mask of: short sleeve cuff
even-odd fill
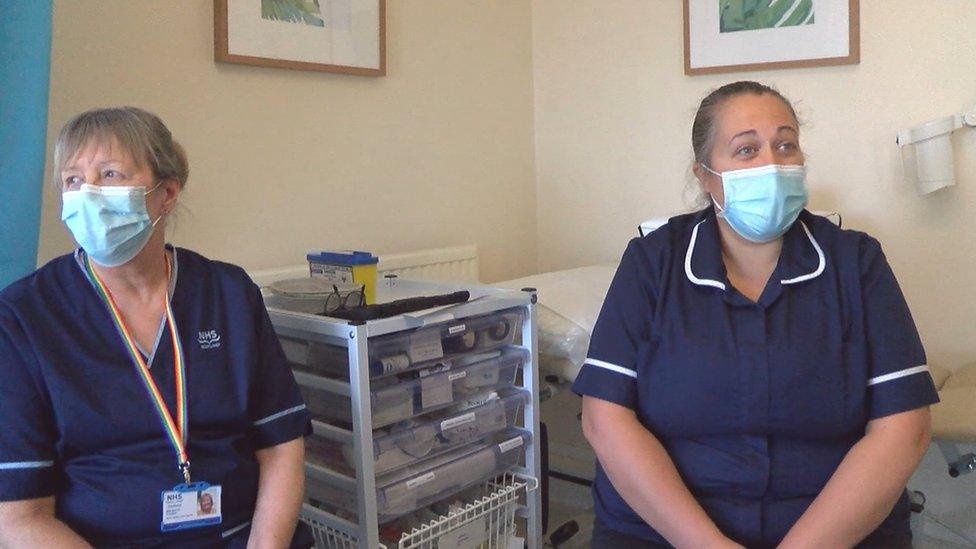
[[[267,448],[312,434],[311,417],[304,403],[300,403],[293,406],[287,407],[254,421],[252,428],[252,436],[257,449]]]
[[[58,489],[53,461],[38,461],[36,462],[0,462],[0,501],[14,501],[47,497],[55,495]]]
[[[931,405],[939,402],[938,393],[926,366],[917,366],[874,377],[868,381],[869,405],[869,419],[874,419]]]
[[[607,362],[588,358],[581,369],[572,387],[572,391],[581,396],[587,396],[614,403],[635,410],[637,401],[636,378],[637,374],[635,370]]]

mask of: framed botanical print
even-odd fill
[[[249,65],[372,76],[385,76],[385,0],[214,0],[214,48],[216,61]]]
[[[859,0],[684,0],[684,50],[685,74],[689,75],[831,65],[854,64],[859,63]]]

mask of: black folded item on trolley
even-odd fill
[[[364,321],[380,319],[431,308],[467,302],[470,298],[470,293],[466,291],[453,292],[455,293],[431,296],[408,298],[386,303],[350,308],[339,309],[323,315],[353,321]]]

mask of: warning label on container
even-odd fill
[[[321,277],[332,282],[349,283],[353,283],[353,272],[352,267],[335,265],[312,263],[310,266],[310,274],[314,277]]]

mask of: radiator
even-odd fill
[[[476,245],[435,249],[381,256],[378,268],[380,281],[385,275],[394,274],[404,279],[444,282],[460,282],[475,283],[479,282],[479,269]]]

